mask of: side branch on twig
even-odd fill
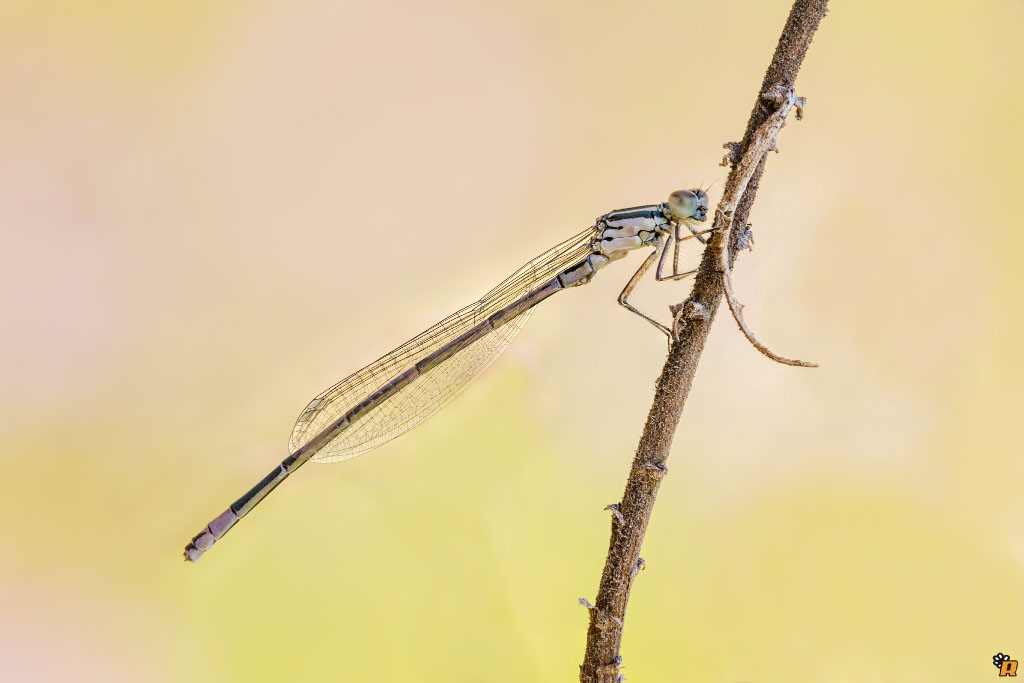
[[[796,106],[798,119],[802,118],[802,111],[806,99],[797,97],[794,89],[790,88],[780,97],[770,97],[778,101],[779,107],[755,132],[745,153],[734,163],[732,176],[737,179],[727,187],[717,209],[716,222],[720,219],[724,225],[724,237],[717,242],[718,259],[725,298],[733,317],[742,333],[753,346],[768,358],[786,365],[806,367],[819,367],[816,363],[786,358],[775,353],[755,337],[742,316],[743,307],[734,294],[727,245],[732,243],[733,217],[737,206],[763,156],[769,151],[775,150],[777,137],[791,109]],[[731,152],[723,163],[736,157],[736,143],[726,143],[726,147]]]

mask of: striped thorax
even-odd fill
[[[647,246],[656,246],[658,238],[680,224],[706,220],[708,197],[702,189],[676,191],[662,204],[641,206],[613,211],[599,217],[596,222],[597,234],[592,243],[593,253],[587,260],[592,271],[585,277],[581,277],[572,285],[579,285],[588,283],[595,272],[610,263],[626,256],[630,251]]]

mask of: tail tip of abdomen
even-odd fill
[[[230,507],[208,524],[201,532],[194,537],[184,550],[184,558],[186,562],[197,562],[205,552],[209,550],[239,519],[235,512]]]
[[[197,562],[201,558],[205,551],[198,549],[190,542],[185,548],[183,555],[186,562],[193,563]]]
[[[214,545],[216,539],[210,531],[209,526],[194,537],[190,543],[186,545],[184,552],[184,558],[186,562],[197,562],[203,555],[208,550]]]

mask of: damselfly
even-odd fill
[[[292,431],[288,456],[275,469],[206,526],[185,548],[185,560],[195,561],[287,477],[308,461],[333,462],[356,457],[406,432],[434,414],[483,371],[501,353],[524,326],[534,306],[559,290],[588,283],[601,268],[638,248],[654,248],[620,293],[618,303],[672,337],[670,328],[639,311],[628,302],[629,295],[655,262],[657,281],[680,279],[696,271],[678,272],[679,243],[712,231],[696,231],[696,221],[705,222],[709,198],[702,189],[674,191],[665,203],[613,211],[598,218],[592,227],[537,256],[476,302],[447,317],[409,341],[315,397],[300,414]],[[672,274],[662,273],[670,243],[674,247]],[[682,227],[686,226],[691,234],[683,236]]]

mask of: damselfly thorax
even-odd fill
[[[296,421],[289,444],[289,455],[273,471],[213,520],[185,548],[185,558],[194,562],[293,471],[308,461],[333,462],[356,457],[396,437],[423,422],[453,398],[499,356],[526,323],[535,305],[560,290],[586,284],[602,269],[637,249],[654,248],[617,297],[621,306],[642,317],[671,338],[670,328],[632,306],[627,298],[644,275],[657,261],[656,280],[684,279],[696,271],[678,272],[679,243],[711,231],[697,231],[695,225],[706,220],[708,197],[702,189],[675,191],[665,203],[612,211],[599,217],[593,226],[531,260],[479,300],[448,317],[386,355],[321,393],[308,404]],[[674,250],[672,274],[662,273],[670,242]],[[691,234],[683,235],[684,225]]]

